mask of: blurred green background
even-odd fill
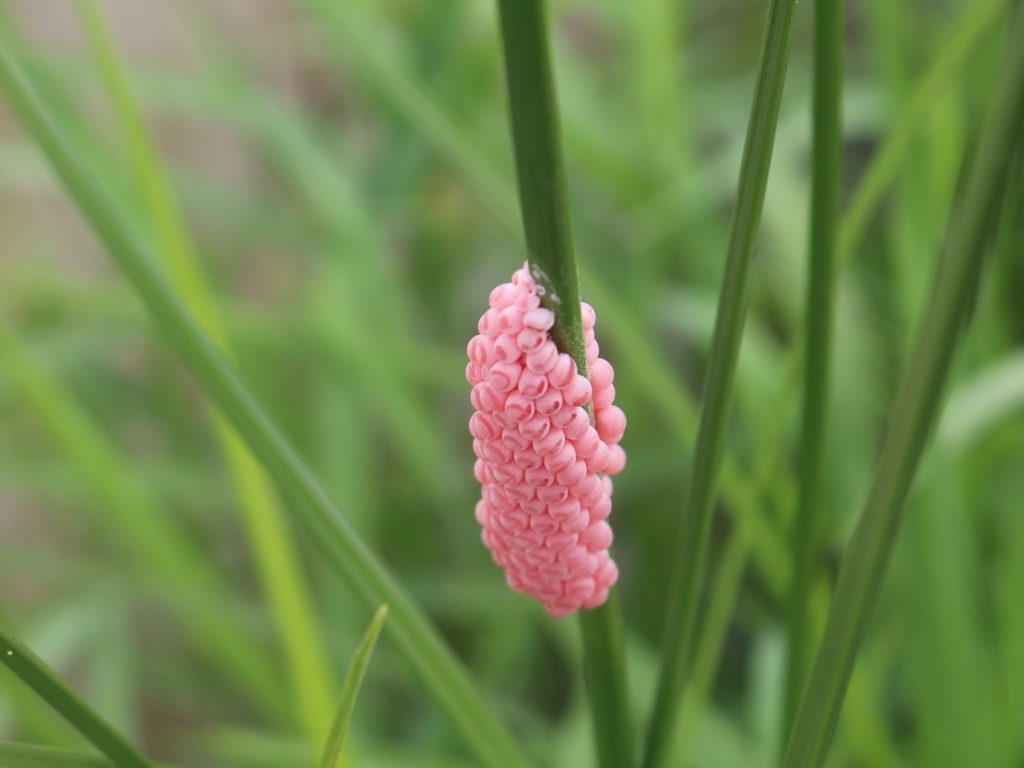
[[[100,5],[127,63],[241,371],[359,530],[421,601],[532,754],[551,767],[592,764],[576,627],[507,590],[477,536],[464,348],[492,288],[523,261],[494,8],[482,0],[105,0]],[[35,146],[0,102],[0,615],[99,710],[157,758],[200,766],[278,766],[308,763],[306,736],[339,691],[341,671],[371,614],[297,530],[273,528],[288,503],[263,494],[263,517],[239,500],[259,479],[234,480],[202,395],[67,200]],[[766,4],[752,0],[554,2],[556,67],[583,296],[597,307],[602,352],[617,367],[617,399],[628,415],[626,471],[617,480],[613,521],[638,721],[653,691],[658,639]],[[916,486],[883,597],[860,656],[830,760],[830,766],[1022,766],[1024,758],[1024,189],[1012,191],[944,414]],[[847,8],[843,209],[836,350],[826,463],[821,604],[867,486],[960,175],[1002,48],[1010,0],[852,0]],[[798,4],[792,56],[766,204],[713,535],[712,561],[692,686],[681,721],[687,766],[769,766],[779,758],[789,523],[794,509],[807,222],[811,3]],[[151,221],[130,152],[73,5],[65,0],[4,0],[0,20],[95,172],[155,249],[168,237]],[[389,646],[386,626],[356,712],[351,745],[359,766],[473,765],[456,733]],[[78,738],[4,670],[0,675],[0,738],[80,748]]]

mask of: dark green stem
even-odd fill
[[[1002,67],[962,197],[952,216],[930,296],[916,341],[907,376],[896,401],[873,485],[843,559],[822,642],[800,702],[783,763],[784,768],[806,768],[822,765],[834,732],[864,628],[877,598],[901,518],[901,513],[927,440],[938,418],[943,388],[963,326],[978,284],[988,237],[993,228],[1016,144],[1019,150],[1024,119],[1024,16],[1022,12],[1010,40],[1007,63]]]
[[[118,768],[153,768],[151,764],[59,678],[45,663],[19,641],[0,627],[0,662],[6,666],[40,697],[48,703]]]
[[[679,708],[694,635],[694,622],[706,565],[712,503],[723,452],[722,443],[746,311],[748,272],[758,232],[787,65],[794,0],[771,0],[751,114],[749,119],[725,269],[704,390],[703,403],[685,516],[680,531],[679,554],[671,584],[663,651],[664,659],[650,728],[644,765],[648,768],[664,766],[671,756],[671,736]]]
[[[545,6],[542,0],[499,0],[499,6],[520,203],[531,274],[543,291],[542,302],[557,315],[552,335],[559,348],[573,356],[582,375],[587,371],[580,310],[580,298],[569,216]],[[584,678],[590,702],[599,763],[604,768],[629,768],[635,761],[628,696],[623,634],[615,591],[600,608],[581,612],[579,621],[584,649]]]
[[[559,125],[548,38],[546,11],[543,0],[499,0],[501,27],[521,213],[531,273],[543,291],[542,302],[555,312],[557,321],[551,333],[558,347],[574,357],[581,373],[587,372],[579,304],[579,284],[568,211],[564,165],[559,137]]]
[[[815,579],[814,566],[821,526],[817,512],[821,481],[831,360],[839,195],[842,141],[841,119],[843,27],[842,0],[816,0],[814,26],[813,119],[809,266],[805,319],[805,362],[798,506],[792,532],[794,568],[791,582],[786,702],[783,736],[788,733],[810,664],[816,633],[811,621],[810,606]]]

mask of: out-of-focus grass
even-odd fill
[[[103,1],[196,238],[242,369],[366,536],[428,608],[525,740],[565,766],[590,764],[580,692],[567,689],[577,649],[565,629],[507,591],[476,540],[462,351],[490,288],[522,262],[492,7],[472,0],[431,3],[171,3]],[[189,598],[187,559],[134,558],[109,535],[116,518],[4,364],[0,369],[0,610],[20,628],[79,626],[74,642],[42,649],[102,711],[124,648],[141,739],[152,754],[178,762],[256,766],[306,759],[288,715],[248,690],[266,671],[234,680],[204,636],[224,625],[257,660],[279,654],[232,508],[234,503],[195,391],[66,205],[22,132],[0,112],[0,319],[34,367],[56,382],[116,453],[115,481],[142,487],[156,518],[180,530],[221,586]],[[625,442],[631,463],[616,485],[615,529],[637,702],[648,700],[675,514],[692,448],[696,394],[706,357],[764,5],[746,0],[684,4],[675,16],[653,0],[640,12],[608,1],[555,3],[555,41],[573,213],[583,270],[582,293],[598,307],[603,349],[618,368],[617,394],[630,419]],[[1017,214],[982,290],[935,458],[920,476],[903,537],[844,709],[831,765],[954,765],[961,749],[1010,766],[1024,754],[1021,579],[1024,430],[1021,380],[1007,374],[996,389],[972,386],[983,371],[1009,370],[1024,336],[1019,305],[1024,215]],[[847,16],[843,211],[848,257],[838,277],[834,395],[823,480],[825,551],[819,560],[829,580],[864,492],[924,280],[1001,47],[1007,3],[973,0],[963,5],[851,3]],[[765,700],[781,702],[783,609],[789,571],[784,534],[793,509],[799,387],[786,357],[800,338],[809,127],[808,7],[801,2],[765,212],[712,546],[704,631],[696,652],[698,685],[683,710],[692,764],[713,766],[739,754],[751,766],[774,763],[778,725],[760,726]],[[24,48],[62,110],[63,125],[120,202],[144,220],[71,8],[60,0],[9,3]],[[366,766],[470,762],[447,722],[421,694],[385,639],[376,653],[357,711],[356,756]],[[348,591],[308,556],[335,667],[366,622]],[[0,734],[56,744],[47,714],[0,682]],[[122,596],[119,642],[101,643],[104,627],[74,609]],[[965,714],[934,690],[981,696],[986,702]],[[966,57],[951,54],[969,18],[980,19]],[[680,120],[680,134],[648,139],[659,119]],[[865,216],[848,207],[868,189],[873,202]],[[883,156],[883,183],[861,186]],[[135,552],[159,528],[134,535]]]

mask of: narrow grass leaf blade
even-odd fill
[[[962,13],[954,22],[933,63],[916,85],[901,112],[872,158],[852,194],[839,229],[837,258],[840,265],[845,264],[854,254],[875,210],[898,173],[909,153],[916,131],[954,77],[1006,11],[1009,0],[979,0],[965,5]]]
[[[355,652],[348,667],[343,683],[339,707],[323,752],[317,768],[337,768],[358,694],[367,670],[376,643],[387,616],[387,606],[383,605],[377,610]]]
[[[977,288],[987,241],[993,227],[1014,151],[1022,149],[1020,136],[1024,117],[1024,14],[1020,14],[1010,38],[1007,60],[1002,67],[963,193],[953,215],[905,380],[898,395],[872,487],[842,562],[825,632],[798,709],[783,764],[785,768],[822,766],[836,725],[866,622],[876,601],[899,526],[902,511],[922,453],[938,419],[944,385],[967,312]]]
[[[40,659],[0,625],[0,662],[6,666],[39,696],[53,707],[71,725],[119,768],[154,768],[151,764],[114,729],[97,714]]]
[[[412,601],[381,561],[368,548],[253,397],[236,372],[200,328],[154,266],[148,254],[69,144],[6,44],[0,46],[0,83],[13,107],[48,158],[87,221],[146,304],[159,326],[212,398],[286,493],[296,500],[296,511],[313,539],[323,550],[331,566],[350,579],[368,601],[390,605],[396,643],[429,692],[437,699],[486,766],[524,766],[528,763],[502,724],[496,718],[463,667],[419,607]]]
[[[499,10],[520,201],[531,274],[543,289],[542,300],[557,317],[551,334],[559,349],[572,355],[582,376],[587,370],[581,318],[578,273],[573,248],[550,50],[546,8],[543,0],[500,0]],[[584,679],[589,698],[599,764],[604,768],[627,768],[635,762],[623,635],[616,589],[606,603],[596,609],[580,611],[579,620],[584,650]]]
[[[771,0],[741,167],[736,201],[708,368],[704,383],[704,396],[685,515],[680,528],[678,558],[670,586],[663,650],[663,667],[648,735],[644,765],[648,768],[661,768],[671,753],[670,738],[680,704],[693,641],[698,599],[706,565],[712,505],[723,452],[723,439],[746,311],[748,272],[758,233],[786,71],[795,0]]]
[[[215,411],[213,418],[221,450],[230,471],[250,542],[283,644],[297,703],[309,738],[316,744],[322,739],[330,721],[329,665],[314,618],[310,594],[299,565],[290,530],[285,523],[270,482],[237,433]],[[172,282],[205,332],[229,355],[228,337],[216,307],[216,300],[210,288],[174,192],[139,107],[122,60],[95,0],[79,0],[78,7],[104,86],[111,101],[128,150],[130,163],[155,235],[158,252]]]

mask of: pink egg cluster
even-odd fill
[[[572,356],[558,350],[548,334],[555,321],[554,313],[542,307],[537,286],[525,265],[513,275],[512,282],[499,285],[490,293],[489,307],[478,323],[479,334],[469,341],[466,377],[472,386],[471,401],[475,410],[469,424],[476,456],[475,475],[482,486],[482,497],[476,508],[476,518],[483,528],[482,538],[497,564],[505,569],[509,587],[538,599],[552,615],[560,616],[604,603],[619,571],[607,552],[614,536],[606,520],[611,510],[612,479],[625,466],[626,456],[619,444],[627,422],[623,411],[614,405],[613,367],[600,356],[594,334],[595,310],[581,302],[589,379],[579,374]],[[585,405],[593,404],[593,425]]]

